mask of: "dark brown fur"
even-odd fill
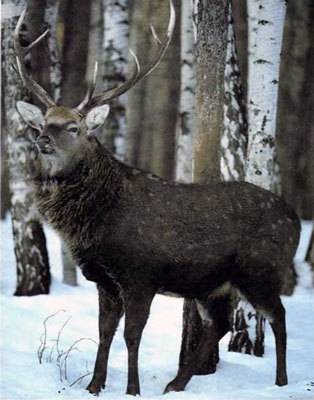
[[[200,309],[208,311],[203,323],[215,327],[214,313],[207,302],[208,296],[228,281],[241,292],[255,307],[261,310],[270,321],[275,334],[277,350],[277,384],[282,385],[287,383],[285,360],[285,324],[284,312],[279,296],[283,276],[291,263],[299,238],[299,222],[295,215],[280,198],[267,191],[247,183],[222,183],[204,186],[171,183],[123,164],[113,158],[93,137],[86,138],[80,154],[66,174],[61,173],[51,178],[39,175],[36,180],[38,204],[40,212],[64,237],[87,278],[95,281],[111,294],[100,308],[111,310],[108,322],[100,322],[101,340],[93,379],[89,387],[91,392],[98,392],[105,381],[107,359],[111,341],[122,312],[122,301],[126,315],[125,337],[129,354],[129,371],[127,393],[139,394],[137,363],[138,348],[142,331],[148,317],[151,301],[156,293],[171,292],[187,298],[196,299]],[[191,355],[190,364],[180,368],[176,379],[167,386],[166,390],[182,390],[191,377],[196,364],[201,363],[202,346],[215,346],[221,335],[212,333],[211,337],[203,337],[196,355]]]

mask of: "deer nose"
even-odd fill
[[[38,145],[43,145],[50,144],[50,142],[51,142],[49,137],[44,135],[40,135],[37,139],[36,141]]]
[[[53,152],[52,144],[50,139],[48,136],[44,135],[41,135],[37,138],[36,143],[36,144],[41,153],[49,153]]]

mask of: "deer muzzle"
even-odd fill
[[[36,141],[36,145],[39,151],[43,154],[51,154],[55,152],[51,140],[48,136],[39,136]]]

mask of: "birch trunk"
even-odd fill
[[[196,133],[193,152],[193,181],[207,183],[220,180],[220,144],[224,121],[223,117],[224,101],[224,76],[227,42],[227,26],[228,2],[219,0],[195,0],[193,14],[195,41],[196,81],[196,107],[198,111],[196,117]],[[184,364],[188,358],[188,353],[197,349],[203,328],[194,302],[186,299],[184,303],[182,344],[180,356],[180,365]],[[216,350],[207,354],[207,361],[194,374],[207,374],[215,371],[218,358],[218,344]]]
[[[5,64],[5,106],[7,129],[10,176],[10,189],[12,194],[11,205],[11,211],[15,253],[17,268],[17,284],[15,295],[33,295],[49,293],[50,279],[49,263],[44,233],[37,214],[30,182],[35,160],[32,144],[34,132],[25,126],[14,107],[17,100],[31,101],[29,96],[23,88],[22,83],[12,67],[15,63],[12,36],[19,16],[22,10],[26,5],[25,1],[14,0],[4,2],[3,27],[3,44]],[[23,40],[27,40],[24,30]]]
[[[114,87],[124,82],[126,78],[128,61],[128,36],[129,32],[128,23],[129,18],[128,7],[128,0],[104,0],[104,36],[103,41],[104,45],[103,54],[103,61],[104,69],[103,84],[108,88]],[[110,103],[111,110],[105,127],[106,137],[105,141],[107,146],[112,150],[119,159],[124,159],[125,153],[126,127],[126,112],[127,94],[124,94]]]
[[[227,48],[224,83],[224,127],[221,140],[221,152],[220,167],[223,180],[227,181],[238,180],[243,181],[245,174],[245,167],[247,140],[247,132],[246,111],[244,101],[244,97],[238,62],[238,57],[236,49],[234,25],[233,22],[231,2],[230,1],[228,12],[228,29]]]
[[[196,123],[195,118],[195,86],[196,82],[195,75],[194,44],[194,40],[192,14],[192,2],[186,1],[181,4],[181,77],[180,100],[178,120],[177,124],[176,153],[176,180],[188,183],[192,183],[192,157],[193,141]]]
[[[249,52],[248,79],[248,128],[249,135],[246,172],[246,180],[264,188],[275,191],[277,180],[275,170],[275,138],[280,58],[286,5],[285,0],[248,0]]]
[[[248,147],[245,180],[272,191],[279,188],[275,160],[276,156],[275,151],[276,118],[277,106],[280,56],[286,5],[284,0],[247,0],[249,35],[248,41],[249,49],[248,78]],[[264,352],[264,333],[265,319],[247,303],[240,301],[234,311],[232,331],[232,335],[229,345],[229,350],[262,356]]]
[[[59,0],[46,0],[47,4],[45,12],[45,21],[49,29],[50,33],[48,40],[49,53],[50,59],[50,81],[51,93],[55,102],[58,103],[60,102],[61,94],[61,85],[62,81],[60,53],[58,48],[57,39],[58,34],[57,30],[58,24]]]

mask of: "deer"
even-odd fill
[[[23,61],[25,54],[45,36],[46,32],[27,47],[20,46],[19,33],[25,13],[21,15],[14,33],[14,45],[18,72],[24,84],[47,109],[45,115],[37,106],[21,101],[17,102],[17,109],[23,120],[37,132],[35,143],[38,153],[37,164],[32,178],[38,209],[43,218],[56,229],[67,244],[86,278],[96,282],[99,292],[99,331],[100,339],[93,377],[87,388],[91,393],[98,394],[105,385],[109,350],[121,316],[125,313],[124,336],[128,353],[128,373],[126,394],[140,395],[138,354],[142,333],[148,319],[152,301],[156,294],[173,295],[194,300],[204,328],[198,347],[179,368],[176,377],[165,387],[165,392],[184,390],[194,373],[204,361],[205,348],[214,349],[228,329],[226,324],[220,324],[214,299],[228,298],[231,290],[236,290],[266,317],[272,328],[276,346],[276,385],[287,385],[285,310],[280,298],[283,277],[291,264],[299,240],[300,224],[297,216],[284,200],[271,192],[246,182],[218,182],[205,185],[196,183],[186,184],[167,181],[153,174],[128,165],[115,158],[95,137],[94,132],[103,125],[110,111],[109,102],[125,93],[157,67],[170,43],[175,23],[175,10],[170,0],[170,14],[167,32],[161,41],[152,27],[153,36],[157,45],[156,54],[148,65],[141,67],[135,54],[130,51],[134,64],[133,72],[123,84],[95,95],[95,77],[84,98],[75,109],[57,105],[45,90],[27,74]]]

